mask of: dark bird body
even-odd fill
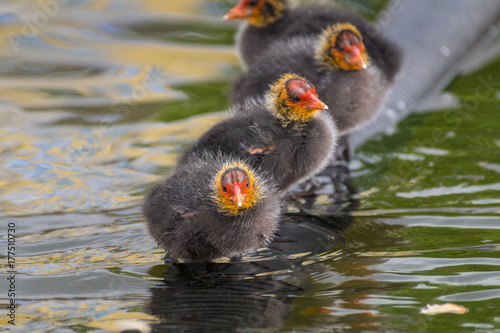
[[[242,75],[234,83],[231,99],[234,102],[261,95],[268,89],[269,85],[284,73],[293,72],[305,77],[315,86],[319,97],[328,105],[330,114],[335,120],[340,133],[345,133],[373,117],[376,113],[392,83],[393,78],[386,75],[376,66],[370,64],[367,69],[350,71],[340,70],[332,70],[323,66],[315,57],[315,52],[318,42],[318,36],[314,37],[295,37],[288,40],[278,41],[273,44],[271,48],[261,54],[258,60]]]
[[[181,157],[180,164],[188,162],[205,150],[234,155],[248,162],[251,166],[259,168],[265,175],[275,179],[280,190],[286,191],[293,184],[305,179],[321,169],[325,164],[333,151],[337,137],[335,128],[332,121],[328,115],[319,113],[316,117],[298,127],[294,121],[284,126],[279,118],[268,109],[264,98],[259,98],[255,100],[249,100],[233,107],[238,113],[232,118],[226,120],[216,125],[203,135],[194,146]]]
[[[320,6],[302,6],[288,9],[284,0],[259,0],[255,1],[241,0],[238,4],[226,14],[225,19],[242,19],[247,21],[242,27],[237,38],[241,59],[248,69],[234,83],[231,98],[232,103],[264,94],[271,83],[285,73],[296,73],[306,78],[314,85],[319,96],[329,107],[329,112],[334,119],[341,134],[348,132],[374,117],[382,104],[400,67],[401,57],[398,48],[379,34],[367,20],[352,12],[334,7]],[[361,44],[363,57],[367,62],[364,67],[341,64],[337,55],[332,54],[333,50],[345,54],[342,46],[350,46],[352,41],[341,37],[331,30],[335,27],[350,25]],[[329,43],[333,41],[342,41],[343,45],[335,44],[335,50]],[[329,29],[331,31],[329,40],[324,36]]]
[[[361,33],[369,55],[374,65],[376,65],[391,81],[397,73],[401,62],[399,50],[379,33],[373,29],[367,20],[355,13],[335,7],[313,5],[309,6],[301,6],[294,8],[286,8],[282,17],[264,27],[258,27],[247,23],[243,24],[237,36],[237,46],[239,50],[241,59],[245,66],[250,66],[263,53],[269,49],[274,42],[298,36],[315,38],[324,30],[333,24],[347,22],[353,24]]]
[[[200,152],[197,157],[192,156],[190,160],[178,167],[172,176],[157,183],[152,187],[145,199],[143,210],[150,233],[160,246],[164,248],[169,258],[178,259],[210,260],[220,257],[237,255],[253,251],[268,244],[274,234],[281,215],[281,200],[279,192],[274,183],[264,176],[254,172],[252,195],[256,195],[256,200],[250,205],[233,214],[223,211],[214,196],[214,181],[222,168],[239,160],[232,158],[225,158],[221,155],[214,155]]]

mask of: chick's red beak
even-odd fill
[[[246,199],[246,196],[243,192],[242,194],[241,188],[239,184],[235,184],[233,187],[233,194],[231,197],[231,199],[234,203],[236,205],[241,208]]]
[[[306,103],[306,108],[311,111],[316,111],[327,110],[328,108],[328,106],[320,100],[319,99],[313,92],[309,93],[309,98],[307,102]]]
[[[230,10],[223,16],[223,20],[229,21],[228,20],[242,19],[246,19],[252,16],[252,9],[247,7],[243,2],[240,2]]]
[[[346,51],[348,51],[348,55],[346,60],[352,65],[363,69],[367,68],[367,64],[363,58],[362,53],[360,49],[357,45],[353,45]]]

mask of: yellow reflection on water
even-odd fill
[[[154,248],[155,242],[151,240],[151,246],[140,251],[136,250],[127,250],[121,249],[117,246],[105,246],[95,249],[91,244],[87,247],[82,245],[70,251],[55,251],[50,253],[37,255],[35,262],[31,257],[22,257],[16,258],[16,268],[19,273],[31,275],[52,275],[68,273],[89,269],[94,270],[98,268],[111,268],[132,265],[152,265],[161,263],[165,255],[164,251]],[[141,223],[134,224],[104,226],[98,225],[74,228],[57,229],[41,234],[31,234],[21,237],[19,241],[26,245],[59,241],[63,239],[72,240],[74,244],[77,240],[101,238],[107,235],[111,238],[120,236],[122,238],[131,240],[127,242],[127,246],[132,246],[139,235],[144,234],[145,225]]]
[[[196,0],[168,1],[156,1],[142,0],[142,8],[148,11],[153,12],[177,13],[182,14],[188,14],[199,13],[205,1]]]
[[[102,45],[101,49],[111,55],[114,60],[126,63],[133,63],[141,67],[156,66],[161,68],[170,75],[176,76],[180,76],[191,79],[212,79],[221,74],[221,70],[225,67],[229,68],[238,66],[238,60],[234,53],[233,47],[200,46],[196,45],[170,44],[160,45],[156,43],[142,43],[139,45],[124,44]]]
[[[136,301],[129,301],[125,303],[122,301],[108,300],[80,300],[76,301],[43,301],[20,306],[16,315],[16,326],[20,327],[24,327],[31,322],[42,321],[52,323],[51,328],[54,329],[76,325],[84,325],[89,327],[106,329],[107,331],[120,332],[114,329],[119,326],[121,321],[125,319],[133,321],[141,321],[151,323],[159,322],[156,317],[140,312],[132,312],[127,310],[128,307],[140,307],[143,303]],[[7,324],[4,315],[0,320],[0,324]]]
[[[88,325],[92,327],[105,329],[113,332],[134,331],[134,329],[140,332],[146,333],[151,331],[151,329],[147,323],[158,323],[161,321],[159,319],[151,315],[145,313],[133,312],[117,312],[92,321]]]
[[[198,116],[168,124],[145,123],[134,125],[114,125],[103,130],[94,128],[77,131],[73,129],[60,129],[55,137],[51,131],[29,133],[18,131],[4,131],[4,142],[8,142],[10,147],[17,147],[9,153],[10,164],[0,164],[0,175],[9,175],[1,180],[0,195],[0,208],[3,213],[10,215],[23,215],[43,213],[85,211],[93,207],[100,209],[119,209],[140,204],[142,198],[134,195],[137,189],[142,189],[158,179],[157,175],[139,170],[171,169],[175,164],[182,145],[187,145],[192,142],[207,129],[228,115],[220,113]],[[118,161],[130,161],[130,167],[116,166]],[[114,135],[115,131],[123,132],[120,136]],[[60,139],[66,140],[68,144],[61,144]],[[41,143],[45,148],[40,151]]]

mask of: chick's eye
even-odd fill
[[[248,2],[249,6],[254,7],[258,5],[258,0],[251,0]]]
[[[298,95],[294,95],[290,98],[294,101],[297,102],[301,101],[301,99]]]
[[[223,193],[227,193],[228,191],[228,190],[224,184],[222,187],[222,189]]]

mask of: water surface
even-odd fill
[[[172,170],[178,154],[210,126],[225,117],[230,82],[240,70],[232,40],[237,26],[219,20],[232,3],[199,0],[165,1],[92,0],[58,1],[49,9],[37,1],[8,1],[0,4],[0,119],[0,210],[1,304],[1,330],[28,332],[108,332],[120,319],[141,319],[160,331],[195,331],[199,329],[296,332],[361,331],[494,331],[500,328],[500,148],[498,113],[500,93],[500,59],[496,59],[459,76],[446,88],[454,102],[433,112],[414,115],[403,121],[393,134],[375,138],[358,149],[351,166],[360,206],[348,217],[305,222],[298,216],[287,217],[284,229],[314,238],[313,242],[295,244],[290,257],[278,248],[264,249],[234,266],[220,261],[215,268],[197,267],[198,273],[184,274],[162,264],[163,254],[148,234],[139,208],[147,186]],[[5,307],[10,300],[6,293],[8,224],[16,224],[16,327],[8,325]],[[418,313],[427,303],[456,303],[469,309],[465,315],[444,314],[431,317]],[[352,1],[342,3],[371,18],[385,3],[377,0]],[[333,204],[328,198],[320,198],[313,211],[323,213]]]

